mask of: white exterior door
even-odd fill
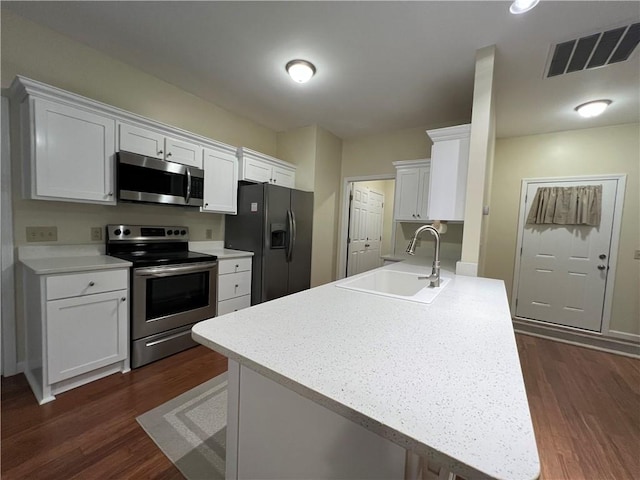
[[[607,285],[613,222],[618,181],[610,179],[543,183],[529,183],[524,207],[526,216],[538,187],[592,185],[603,185],[601,222],[599,227],[582,225],[524,225],[522,233],[522,243],[515,312],[517,317],[533,319],[593,331],[601,331],[605,293]]]
[[[350,209],[349,238],[347,264],[347,276],[358,274],[380,266],[380,247],[382,231],[382,214],[384,195],[354,183],[352,187],[352,197]]]

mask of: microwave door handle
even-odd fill
[[[188,204],[190,200],[191,196],[191,188],[192,184],[191,179],[191,173],[189,168],[187,166],[186,170],[187,186],[185,198],[185,204]]]

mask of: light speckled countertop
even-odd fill
[[[248,257],[252,257],[254,253],[249,251],[245,251],[223,248],[223,242],[213,241],[199,241],[197,242],[189,242],[189,250],[195,252],[213,255],[216,255],[220,259],[227,259]]]
[[[539,461],[505,288],[501,280],[459,276],[447,273],[452,279],[432,304],[422,304],[343,289],[329,284],[198,323],[193,329],[193,336],[197,341],[398,444],[435,461],[467,478],[533,479],[539,476]],[[426,274],[429,268],[402,262],[382,268]]]
[[[129,268],[133,263],[105,255],[88,255],[86,256],[79,256],[21,259],[20,261],[28,268],[38,275],[53,274],[89,271],[122,268]]]

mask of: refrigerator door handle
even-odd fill
[[[293,213],[291,210],[287,210],[288,235],[287,243],[286,248],[286,261],[289,262],[292,260],[293,249],[295,242],[295,218]]]

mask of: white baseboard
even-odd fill
[[[24,368],[24,361],[21,361],[16,364],[16,374],[20,373],[24,373],[25,369]]]
[[[608,334],[613,337],[617,338],[631,342],[638,343],[640,343],[640,335],[636,334],[632,334],[627,332],[623,332],[614,330],[609,330]]]
[[[514,330],[518,333],[543,338],[560,342],[615,354],[636,358],[640,358],[640,344],[636,341],[632,341],[610,337],[606,337],[597,333],[584,333],[549,325],[544,325],[539,322],[535,322],[514,318]],[[634,337],[631,333],[627,335]]]

